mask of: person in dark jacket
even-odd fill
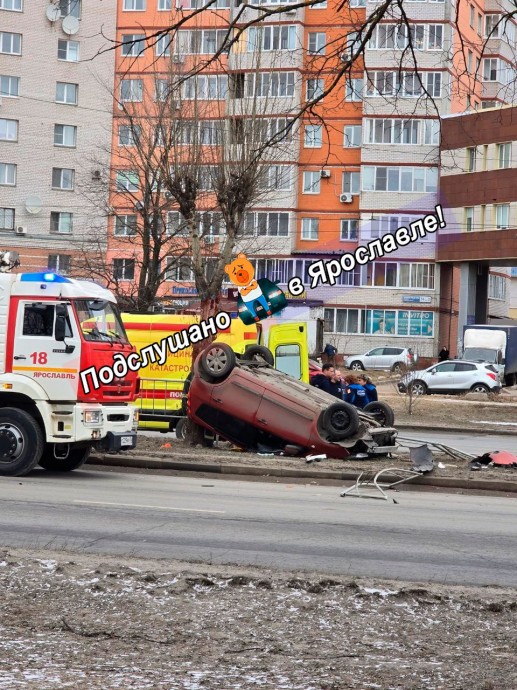
[[[363,409],[369,401],[367,395],[366,389],[360,384],[358,378],[352,375],[347,375],[347,384],[345,390],[344,401],[357,407]]]
[[[337,354],[337,350],[334,346],[329,343],[327,343],[324,349],[322,354],[325,354],[327,358],[327,363],[334,363],[335,361],[335,355]]]
[[[322,372],[313,376],[310,383],[314,386],[342,400],[342,390],[340,381],[336,377],[336,373],[334,368],[330,363],[325,363],[322,367]]]
[[[443,346],[439,353],[438,358],[440,362],[445,361],[449,359],[449,351],[447,347]]]
[[[377,389],[375,385],[366,375],[360,375],[357,377],[359,385],[360,383],[366,391],[367,398],[367,403],[374,402],[378,402],[378,396]]]

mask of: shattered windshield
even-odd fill
[[[82,333],[85,340],[101,342],[118,342],[127,343],[128,341],[117,307],[113,304],[105,300],[94,299],[90,300],[75,300],[74,305]]]

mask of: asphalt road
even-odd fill
[[[62,476],[39,470],[24,478],[2,478],[0,482],[0,545],[27,548],[44,546],[104,554],[196,560],[219,564],[263,565],[284,570],[305,569],[330,574],[357,575],[453,583],[517,585],[517,500],[504,498],[404,492],[398,495],[399,503],[340,497],[337,487],[242,482],[94,471],[89,469]]]

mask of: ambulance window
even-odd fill
[[[276,348],[275,353],[275,368],[291,376],[296,379],[301,379],[301,361],[300,346],[296,344],[290,345],[281,345]]]
[[[54,305],[32,304],[27,304],[25,307],[22,334],[34,336],[53,336],[54,318]]]

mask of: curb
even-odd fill
[[[196,472],[202,472],[229,475],[315,479],[328,479],[338,481],[356,480],[360,472],[341,472],[326,470],[318,471],[287,468],[272,468],[268,469],[244,465],[205,463],[194,463],[155,458],[148,456],[131,456],[103,455],[88,458],[87,464],[150,469],[165,469]],[[423,486],[442,488],[475,490],[496,491],[517,494],[517,482],[497,480],[468,480],[455,478],[423,476],[411,480],[411,484]],[[392,481],[396,479],[393,475],[385,475],[385,481]]]
[[[515,436],[517,442],[517,423],[514,430],[503,428],[491,429],[466,427],[445,427],[439,429],[435,426],[399,424],[395,423],[396,430],[401,430],[430,431],[434,432],[439,431],[443,433],[460,433],[462,434],[471,433],[475,435],[496,435]]]

